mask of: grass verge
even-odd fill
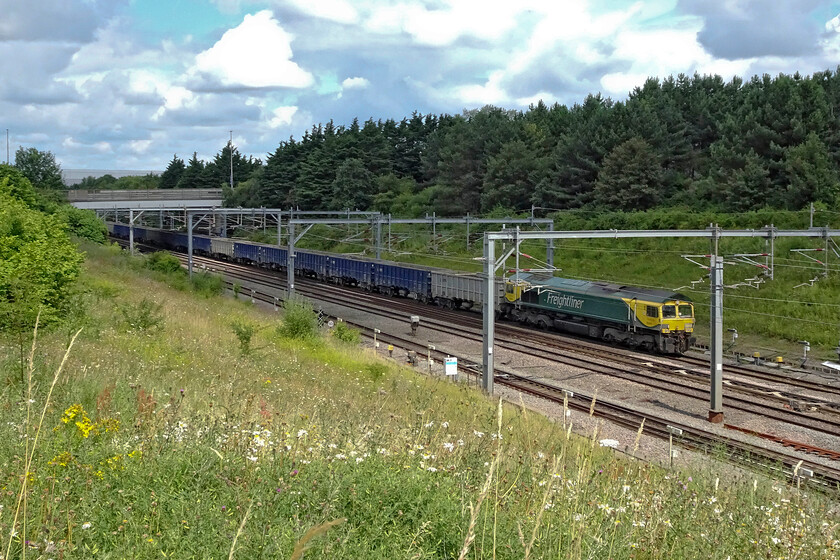
[[[617,456],[591,439],[577,437],[537,415],[511,407],[501,407],[466,388],[418,375],[326,336],[287,336],[300,330],[276,328],[281,319],[228,297],[201,297],[165,284],[167,277],[135,265],[132,258],[90,246],[83,281],[92,301],[86,322],[53,389],[50,384],[67,347],[67,335],[59,329],[39,335],[31,360],[31,385],[21,388],[16,341],[1,338],[0,531],[8,558],[302,558],[716,558],[836,558],[840,551],[837,506],[822,496],[807,495],[771,481],[732,477],[721,483],[711,466],[708,472],[667,470]],[[131,329],[118,309],[139,307],[144,300],[154,305],[155,328]],[[247,353],[231,327],[233,323],[253,325]],[[41,422],[34,421],[39,406],[45,411]]]

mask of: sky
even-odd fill
[[[11,159],[19,146],[51,151],[64,169],[113,169],[164,170],[172,157],[211,159],[232,137],[240,153],[264,159],[291,135],[297,139],[315,123],[351,124],[353,117],[400,120],[413,112],[454,114],[488,105],[524,110],[539,100],[572,106],[596,91],[619,101],[649,76],[661,78],[682,73],[718,74],[724,77],[835,70],[840,62],[840,1],[793,0],[393,0],[0,0],[0,131],[9,130]]]

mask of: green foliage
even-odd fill
[[[840,182],[837,167],[832,164],[828,149],[815,133],[811,132],[805,142],[789,149],[785,155],[785,169],[790,182],[787,195],[787,206],[792,209],[798,209],[806,207],[811,202],[821,202],[831,208],[836,208],[840,202]]]
[[[342,162],[336,172],[336,177],[332,184],[331,202],[330,207],[334,210],[351,209],[351,210],[368,208],[371,202],[372,194],[375,188],[372,174],[365,168],[361,159],[351,158]]]
[[[296,298],[286,302],[281,323],[276,328],[278,335],[285,338],[301,340],[305,340],[315,338],[318,332],[317,318],[313,310],[312,306],[307,300]]]
[[[177,257],[166,251],[156,251],[145,257],[145,266],[150,269],[156,271],[166,274],[184,274],[185,272],[181,266],[181,262]]]
[[[367,372],[371,380],[375,382],[379,381],[384,377],[388,370],[388,365],[378,362],[368,364],[367,368]]]
[[[19,147],[15,154],[15,166],[32,184],[35,188],[44,189],[63,189],[65,186],[61,174],[61,169],[52,153],[48,151],[44,152],[33,148],[29,148]]]
[[[230,325],[240,345],[240,351],[242,355],[249,355],[251,352],[251,340],[258,329],[256,325],[250,322],[243,320],[234,320]]]
[[[338,321],[332,329],[331,334],[337,339],[347,343],[358,344],[361,339],[361,333],[356,329],[347,325],[347,323],[343,321]]]
[[[160,178],[160,189],[171,189],[176,188],[181,177],[186,167],[184,161],[175,154]]]
[[[118,307],[123,318],[125,328],[130,331],[139,332],[150,332],[159,329],[163,327],[164,318],[162,312],[162,305],[154,302],[144,297],[140,302],[136,304],[126,303]]]
[[[17,169],[8,165],[0,164],[0,193],[4,194],[21,202],[29,208],[35,208],[37,203],[37,196],[31,182]]]
[[[128,176],[117,178],[107,173],[101,177],[97,178],[90,176],[85,178],[78,184],[71,188],[83,190],[148,190],[160,188],[161,177],[153,173],[141,176]]]
[[[24,203],[4,192],[0,192],[0,328],[30,330],[40,309],[42,323],[47,323],[58,316],[72,284],[80,272],[80,267],[83,257],[69,240],[63,223],[58,219],[28,208]]]
[[[198,272],[194,271],[191,283],[194,292],[208,298],[220,295],[224,292],[224,281],[221,276],[204,271]]]
[[[657,157],[646,142],[639,138],[632,138],[614,148],[604,159],[594,190],[595,203],[613,209],[636,210],[644,210],[655,206],[661,198],[662,169]]]
[[[93,211],[80,209],[74,207],[70,205],[64,204],[58,208],[56,214],[67,226],[69,232],[79,237],[101,244],[106,242],[107,238],[107,229],[103,221],[99,219]]]

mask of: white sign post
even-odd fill
[[[454,381],[458,381],[457,357],[449,357],[448,355],[445,359],[445,375],[449,377],[450,375]]]

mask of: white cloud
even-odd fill
[[[152,144],[152,140],[136,140],[128,142],[129,149],[133,152],[137,154],[142,154],[148,151]]]
[[[286,5],[290,4],[303,13],[308,15],[341,23],[348,24],[356,23],[359,19],[359,15],[357,11],[350,2],[343,0],[284,0],[282,4]]]
[[[228,30],[214,46],[196,56],[195,70],[216,77],[224,86],[241,86],[257,88],[276,87],[307,88],[314,83],[313,76],[291,60],[292,56],[291,42],[293,37],[282,28],[270,11],[264,10],[253,15],[246,15],[242,24],[235,28]]]
[[[450,44],[462,36],[469,36],[486,40],[498,39],[516,25],[516,16],[528,8],[527,3],[511,2],[507,0],[448,0],[443,3],[447,7],[439,9],[428,9],[424,4],[417,2],[406,2],[374,8],[364,23],[366,30],[377,33],[408,33],[418,43],[435,46],[442,46]]]
[[[833,18],[827,22],[826,22],[825,26],[825,30],[829,32],[833,31],[840,34],[840,15]]]
[[[455,88],[455,93],[458,98],[471,106],[493,104],[502,104],[510,98],[501,86],[501,81],[504,76],[504,71],[494,71],[484,85],[473,85],[463,86]]]
[[[272,111],[273,118],[268,123],[269,127],[274,128],[278,128],[285,125],[291,125],[293,116],[298,112],[298,107],[294,106],[281,106]]]
[[[645,30],[632,30],[620,32],[616,38],[614,57],[629,62],[625,70],[606,74],[601,78],[601,85],[611,94],[621,96],[625,95],[635,87],[643,84],[647,77],[655,76],[661,78],[680,72],[689,73],[696,71],[701,74],[719,74],[726,79],[746,72],[755,59],[728,60],[715,58],[706,51],[697,39],[698,29],[689,29]]]
[[[91,143],[85,143],[78,141],[71,136],[67,136],[62,142],[62,146],[70,150],[85,151],[91,150],[91,149],[101,153],[107,153],[112,151],[111,143],[103,141]]]
[[[365,78],[361,77],[351,77],[344,80],[343,79],[342,86],[345,89],[362,89],[367,88],[370,84],[369,80]]]

